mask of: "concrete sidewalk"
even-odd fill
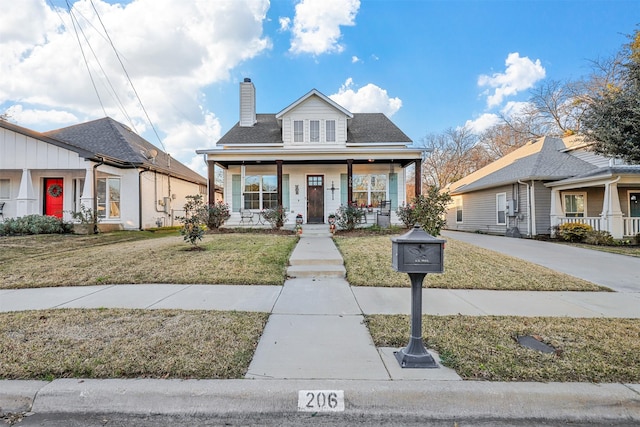
[[[364,323],[364,314],[410,314],[410,289],[350,287],[345,279],[341,256],[324,228],[306,227],[303,236],[291,255],[288,281],[282,286],[168,285],[127,285],[11,290],[0,291],[0,311],[81,307],[170,308],[269,312],[270,317],[244,380],[108,380],[0,381],[0,412],[35,412],[38,416],[113,413],[221,417],[272,416],[274,426],[280,418],[299,416],[300,393],[306,390],[337,390],[344,396],[344,411],[329,415],[336,425],[372,417],[390,422],[409,415],[419,420],[498,423],[575,423],[631,425],[640,423],[640,385],[564,383],[501,383],[462,381],[454,371],[447,369],[401,369],[390,348],[376,349]],[[624,285],[615,293],[486,291],[423,289],[423,310],[425,314],[444,314],[594,317],[640,317],[640,293],[629,280],[628,257],[619,256],[622,260],[611,274]],[[485,236],[446,232],[446,238],[455,238],[542,263],[554,249],[550,243]],[[593,263],[592,255],[580,253],[571,259],[573,274],[586,268],[582,263]],[[605,280],[608,275],[597,275],[596,280]],[[524,245],[517,250],[511,246],[517,243]]]

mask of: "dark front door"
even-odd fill
[[[640,192],[636,193],[629,193],[630,201],[630,211],[629,216],[632,217],[640,217]]]
[[[60,218],[63,216],[63,178],[44,178],[44,215],[53,216]]]
[[[307,178],[307,223],[324,223],[324,179],[323,175],[309,175]]]

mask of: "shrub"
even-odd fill
[[[207,226],[211,229],[217,229],[223,225],[230,217],[230,210],[228,204],[221,201],[215,203],[208,206],[208,215]]]
[[[271,224],[272,228],[277,229],[281,228],[287,220],[287,212],[283,206],[279,206],[275,208],[266,209],[263,214],[264,219]]]
[[[208,208],[203,201],[202,194],[186,196],[187,201],[184,206],[185,213],[185,217],[175,217],[184,224],[180,230],[180,233],[183,237],[184,241],[189,241],[194,248],[196,247],[199,240],[202,240],[205,232],[205,225],[209,216]]]
[[[396,213],[403,223],[407,228],[412,228],[416,224],[415,211],[415,207],[413,204],[409,204],[405,205],[404,203],[396,209]]]
[[[451,200],[451,197],[448,192],[444,193],[440,192],[437,187],[430,187],[426,196],[421,194],[413,199],[412,203],[415,207],[413,214],[416,223],[421,225],[422,229],[433,236],[438,236],[441,230],[446,224],[445,214],[447,207]]]
[[[579,223],[567,223],[561,224],[558,228],[558,235],[560,239],[571,242],[576,243],[584,241],[588,232],[593,230],[593,228],[587,224]]]
[[[584,243],[595,245],[615,245],[615,240],[608,231],[602,231],[591,230],[586,233],[584,240]]]
[[[639,233],[635,235],[634,238],[635,245],[640,245],[640,233]]]
[[[337,210],[335,216],[337,225],[342,229],[349,231],[354,230],[357,226],[362,220],[365,214],[363,211],[354,206],[347,206],[341,205]]]
[[[52,216],[34,215],[36,214],[15,218],[9,218],[0,223],[0,235],[49,234],[57,234],[70,233],[72,230],[72,225],[59,218]]]

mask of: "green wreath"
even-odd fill
[[[57,184],[56,184],[49,186],[48,191],[47,189],[49,195],[53,197],[60,197],[62,194],[63,190],[61,186]]]

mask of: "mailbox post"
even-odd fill
[[[438,368],[437,363],[425,348],[422,337],[422,283],[427,273],[444,273],[443,261],[445,240],[435,238],[416,225],[413,229],[401,236],[392,239],[392,266],[395,271],[408,273],[410,278],[412,287],[411,328],[409,345],[395,353],[396,358],[402,368]]]

